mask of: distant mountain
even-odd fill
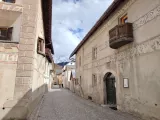
[[[56,63],[59,65],[63,67],[70,62],[59,62],[61,63]]]

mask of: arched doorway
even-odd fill
[[[104,88],[105,92],[105,96],[104,94],[105,98],[105,104],[112,105],[114,105],[115,107],[116,103],[116,83],[115,76],[111,73],[110,72],[106,74],[104,78],[104,84],[105,88],[104,86],[105,90]]]

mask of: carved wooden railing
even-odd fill
[[[133,34],[132,23],[126,23],[124,24],[118,25],[113,28],[109,31],[109,39],[110,47],[114,49],[116,49],[133,41]]]

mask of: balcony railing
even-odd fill
[[[113,28],[109,31],[109,43],[111,48],[116,49],[120,48],[120,47],[129,43],[133,41],[133,34],[132,23],[126,23],[124,24],[118,25]]]

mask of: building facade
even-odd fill
[[[74,92],[74,80],[71,78],[74,78],[75,74],[75,63],[72,62],[68,63],[68,64],[64,66],[63,71],[63,82],[64,88],[69,89],[73,92]]]
[[[52,1],[50,0],[0,0],[0,96],[0,119],[12,119],[10,118],[24,119],[31,113],[36,106],[43,95],[47,90],[50,82],[52,79],[53,64],[52,54],[54,54],[52,43],[51,34],[51,25]]]
[[[160,117],[159,110],[160,112],[160,89],[160,80],[159,82],[160,74],[159,75],[160,68],[159,64],[160,56],[160,32],[159,28],[160,24],[160,0],[114,0],[114,1],[97,22],[72,53],[71,57],[76,53],[76,77],[79,83],[77,86],[76,93],[81,93],[80,95],[90,99],[97,103],[117,107],[117,109],[138,115],[146,119],[159,119]]]

